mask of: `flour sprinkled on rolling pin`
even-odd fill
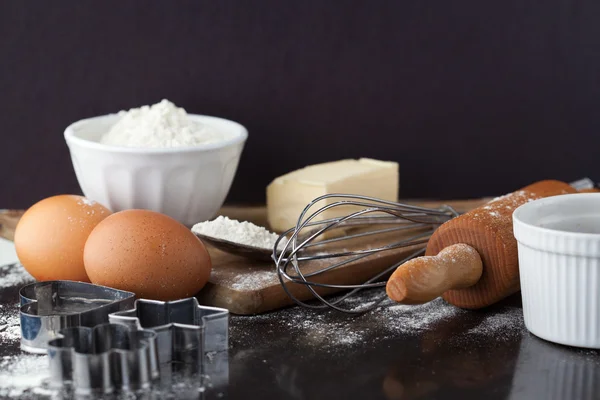
[[[387,292],[390,298],[398,302],[406,304],[423,303],[434,299],[441,295],[446,301],[456,306],[469,309],[474,309],[486,307],[518,291],[520,287],[517,251],[517,242],[513,235],[512,214],[517,207],[530,201],[545,197],[578,192],[575,188],[566,183],[553,180],[548,180],[535,183],[511,194],[498,198],[487,204],[451,220],[440,226],[430,238],[426,251],[426,256],[413,259],[400,266],[392,275],[387,284]]]

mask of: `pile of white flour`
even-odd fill
[[[246,221],[242,222],[230,219],[224,216],[220,216],[213,220],[195,224],[192,228],[192,232],[202,235],[259,248],[269,249],[273,249],[279,235],[268,231],[264,228]],[[283,247],[284,241],[280,241],[280,247]]]
[[[150,106],[148,105],[119,112],[120,119],[110,130],[101,137],[100,142],[104,144],[131,147],[156,148],[165,148],[191,146],[220,142],[227,138],[226,134],[189,117],[185,110],[165,99],[158,103]]]

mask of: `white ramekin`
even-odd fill
[[[106,206],[114,212],[129,209],[148,209],[166,214],[189,226],[214,217],[225,200],[235,175],[247,136],[247,129],[235,122],[215,117],[196,115],[190,117],[225,133],[228,138],[222,142],[191,147],[169,148],[132,148],[101,144],[97,141],[118,119],[116,113],[78,121],[67,127],[64,134],[79,184],[85,196]]]
[[[514,232],[518,245],[519,267],[525,325],[530,332],[539,337],[556,343],[587,348],[600,348],[600,193],[562,195],[540,199],[520,206],[513,212]]]

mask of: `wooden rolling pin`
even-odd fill
[[[513,234],[512,214],[515,209],[526,202],[545,197],[578,192],[567,183],[551,180],[538,182],[505,196],[495,199],[484,205],[445,223],[434,232],[428,244],[425,256],[414,259],[400,266],[389,279],[386,288],[388,296],[399,303],[410,304],[424,303],[441,296],[450,303],[461,308],[476,309],[488,306],[520,290],[518,263],[517,244]]]

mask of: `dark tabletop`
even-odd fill
[[[399,306],[386,302],[370,313],[352,317],[332,311],[321,312],[294,307],[264,315],[247,317],[232,316],[230,320],[230,339],[229,362],[220,364],[211,388],[200,393],[198,382],[187,382],[186,394],[161,392],[152,398],[297,399],[382,399],[393,400],[418,399],[596,399],[600,390],[600,353],[593,350],[575,349],[548,343],[529,334],[523,324],[519,295],[483,311],[458,310],[439,299],[425,306]],[[2,288],[0,292],[0,303],[4,308],[17,303],[17,288]],[[0,358],[20,353],[18,341],[0,343]],[[372,290],[353,300],[357,305],[371,302],[383,293]],[[26,390],[23,397],[42,397]]]

